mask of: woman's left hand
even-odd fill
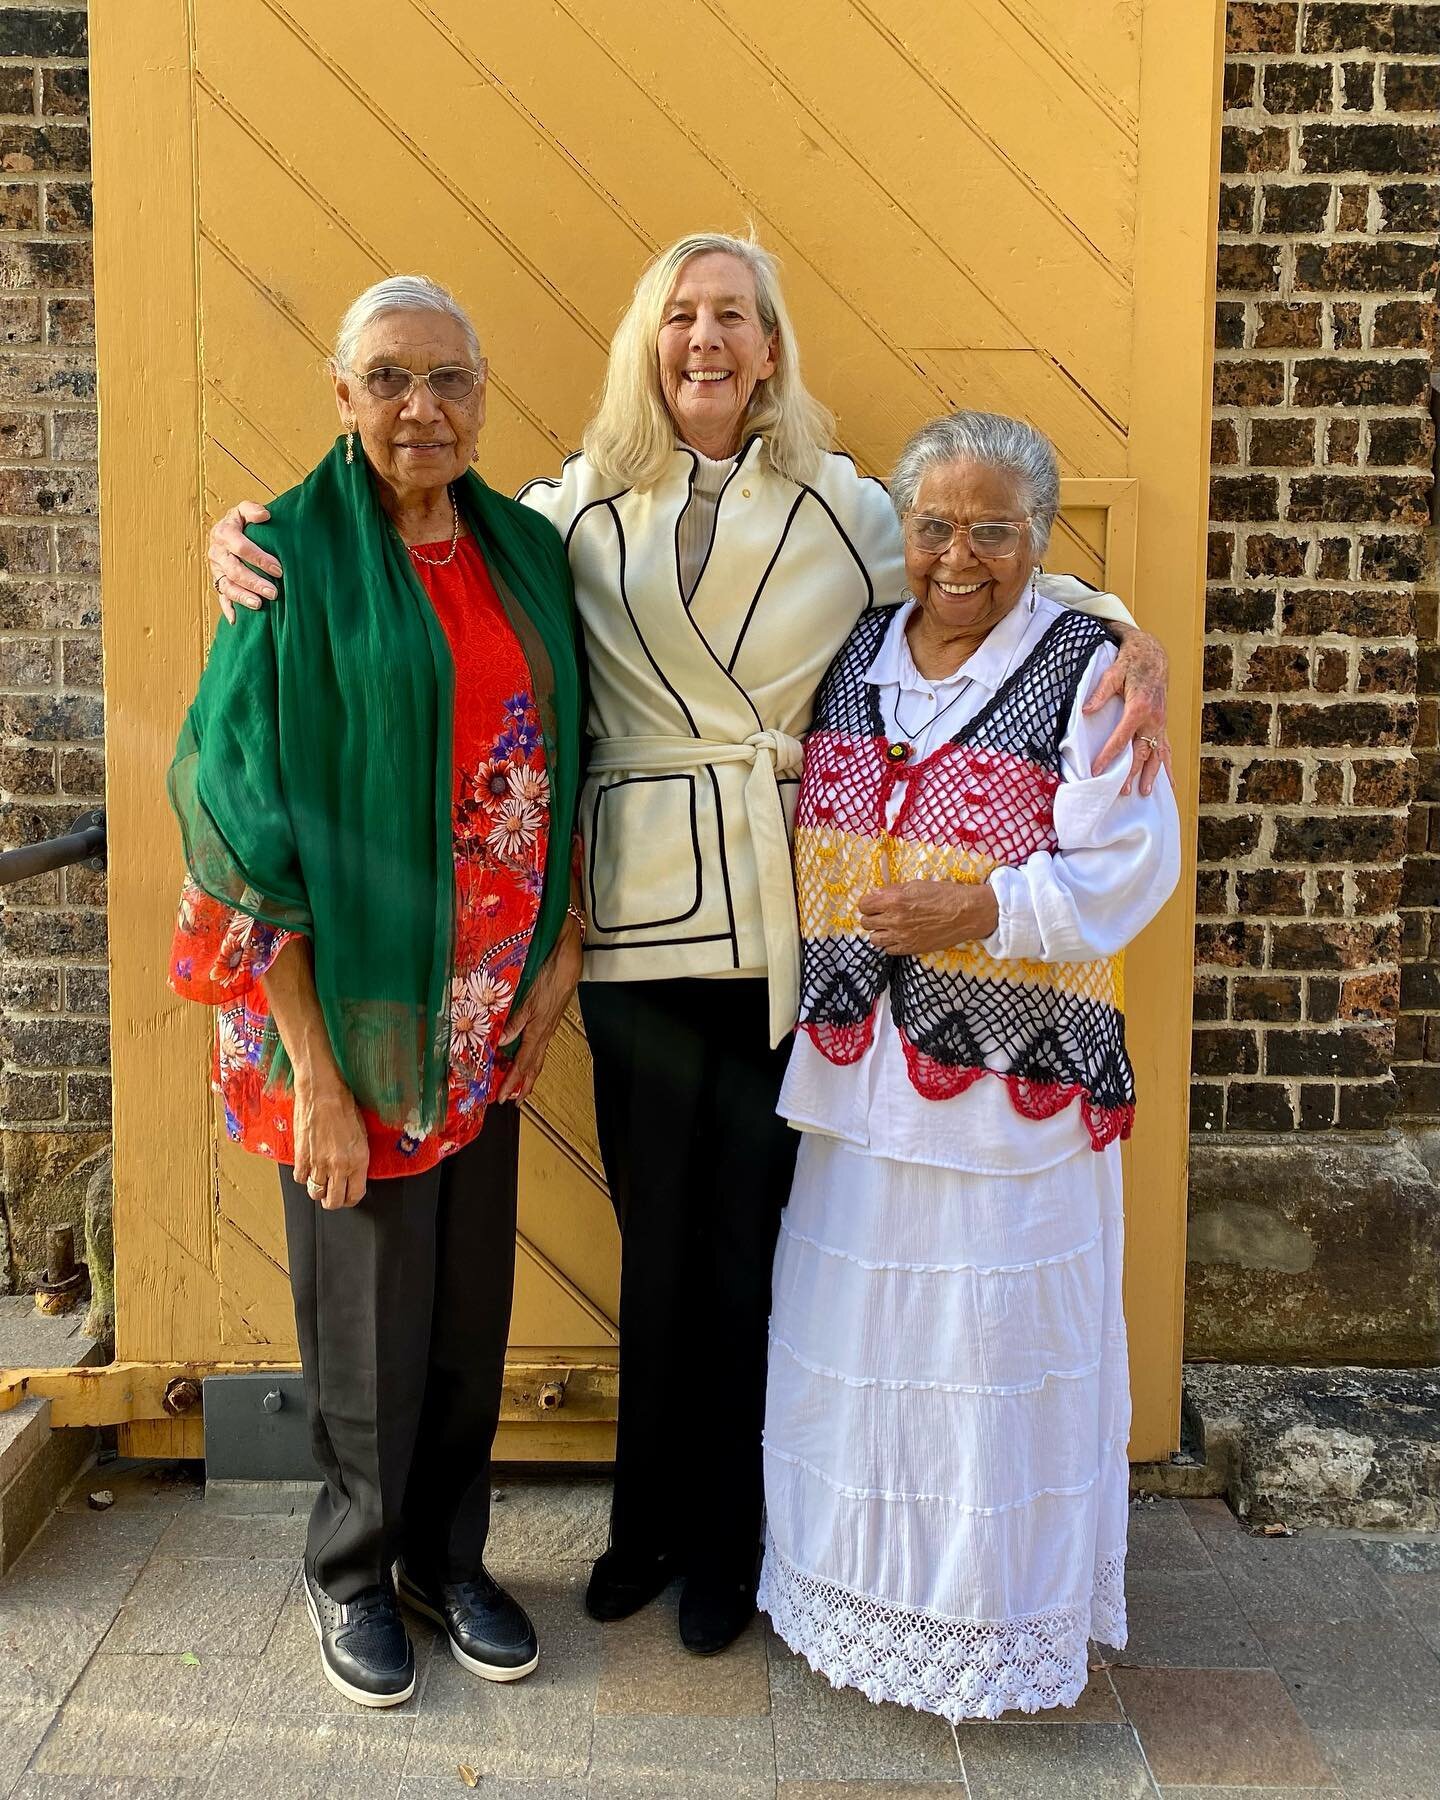
[[[510,1015],[499,1040],[502,1048],[524,1035],[498,1096],[498,1100],[521,1102],[530,1094],[541,1071],[548,1046],[579,981],[582,964],[582,937],[578,926],[568,917],[561,937],[536,976],[522,1003]]]
[[[1126,629],[1115,662],[1103,675],[1082,712],[1093,715],[1112,699],[1123,696],[1124,708],[1121,719],[1094,760],[1093,772],[1098,775],[1127,749],[1132,756],[1131,770],[1120,792],[1129,795],[1138,775],[1141,795],[1150,795],[1162,767],[1170,775],[1173,757],[1166,731],[1168,672],[1168,655],[1158,639],[1137,628]]]
[[[879,888],[863,896],[858,904],[862,923],[873,945],[890,955],[915,955],[944,950],[992,935],[998,924],[999,913],[996,895],[987,884],[916,880]]]

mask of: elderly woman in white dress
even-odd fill
[[[774,260],[754,241],[710,232],[679,239],[648,264],[614,336],[601,405],[558,479],[533,481],[519,496],[558,527],[568,550],[589,670],[592,752],[579,810],[588,931],[580,1003],[593,1055],[599,1146],[621,1229],[620,1404],[610,1547],[596,1564],[586,1597],[593,1617],[612,1622],[640,1608],[681,1575],[680,1635],[697,1654],[722,1650],[753,1616],[762,1513],[761,1429],[773,1246],[794,1170],[796,1139],[775,1111],[797,1007],[799,951],[788,832],[814,694],[831,660],[865,609],[898,599],[905,579],[900,533],[884,487],[829,448],[833,420],[807,389]],[[1149,787],[1164,704],[1164,652],[1132,627],[1114,682],[1127,707],[1111,751]],[[248,502],[215,525],[210,564],[223,605],[258,603],[275,568],[243,538],[243,522],[265,510]],[[1065,577],[1039,577],[1042,594],[1124,622],[1118,602]]]
[[[767,1543],[760,1598],[782,1638],[835,1684],[958,1719],[1073,1704],[1087,1681],[1087,1639],[1123,1645],[1129,1398],[1122,1286],[1121,1140],[1130,1134],[1136,1096],[1125,1046],[1119,954],[1172,892],[1180,867],[1177,808],[1164,778],[1149,801],[1122,793],[1124,770],[1094,771],[1118,706],[1083,712],[1116,655],[1102,625],[1049,599],[1035,573],[1058,508],[1058,473],[1051,445],[1028,424],[966,412],[923,427],[903,450],[890,484],[903,527],[909,600],[863,616],[823,682],[807,746],[795,841],[803,958],[800,1027],[779,1107],[803,1138],[776,1259],[765,1436]]]

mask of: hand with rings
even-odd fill
[[[367,1132],[353,1096],[337,1076],[317,1084],[296,1079],[294,1116],[294,1178],[305,1185],[307,1193],[325,1210],[338,1210],[356,1205],[366,1193],[369,1153]]]

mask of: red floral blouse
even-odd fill
[[[474,538],[465,537],[453,562],[442,568],[415,558],[415,567],[449,641],[455,668],[453,761],[454,775],[455,956],[452,979],[449,1102],[443,1126],[430,1136],[413,1135],[363,1111],[370,1144],[369,1177],[377,1179],[421,1172],[474,1138],[508,1065],[496,1055],[539,909],[548,838],[548,776],[529,669]],[[293,1162],[293,1097],[289,1091],[262,1085],[275,1033],[261,979],[291,935],[231,909],[186,880],[181,899],[169,974],[170,986],[180,995],[218,1008],[213,1084],[223,1100],[227,1134],[244,1148],[285,1163]],[[449,541],[415,547],[431,558],[448,550]]]

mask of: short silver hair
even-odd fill
[[[427,311],[445,315],[460,325],[466,336],[469,353],[477,363],[481,354],[478,335],[468,314],[450,292],[438,283],[422,275],[405,274],[389,277],[374,284],[359,295],[348,307],[338,327],[333,354],[335,364],[341,369],[352,369],[363,332],[382,314],[398,311]]]
[[[924,474],[932,467],[958,461],[971,462],[1014,475],[1024,492],[1032,551],[1037,557],[1045,551],[1060,504],[1060,474],[1054,447],[1043,433],[1024,421],[1004,415],[965,410],[927,422],[912,435],[899,454],[888,484],[891,501],[902,520],[914,507]]]

